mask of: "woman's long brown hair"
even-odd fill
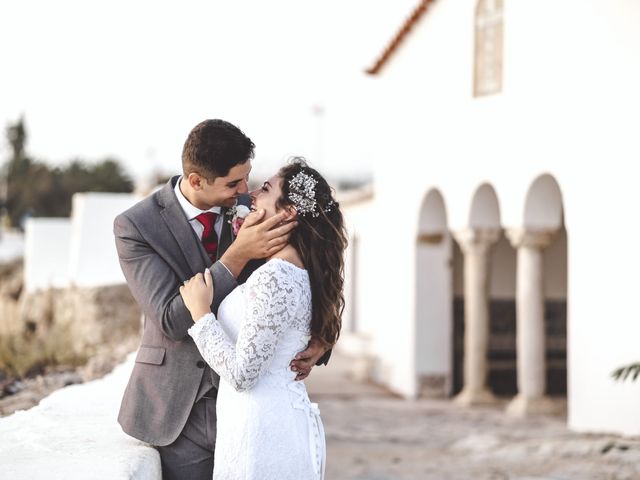
[[[289,197],[291,180],[301,171],[310,176],[317,182],[315,186],[316,216],[311,213],[297,215],[298,226],[291,234],[289,242],[298,252],[309,275],[312,297],[312,310],[311,333],[331,347],[335,344],[340,334],[342,313],[344,308],[343,286],[344,282],[344,253],[347,243],[347,238],[343,217],[338,204],[328,183],[317,171],[306,164],[305,160],[296,156],[278,172],[282,180],[282,195],[277,206],[281,208],[294,205]]]

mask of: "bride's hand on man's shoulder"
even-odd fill
[[[194,322],[211,312],[211,305],[213,301],[214,294],[213,281],[211,273],[209,269],[205,269],[204,274],[200,273],[196,274],[190,279],[185,281],[179,290],[185,305],[191,314]]]

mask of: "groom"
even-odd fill
[[[187,331],[193,322],[178,292],[182,282],[208,267],[212,271],[215,293],[212,309],[215,313],[222,300],[260,264],[252,260],[266,258],[282,248],[295,224],[278,225],[284,220],[285,212],[259,223],[265,212],[249,218],[235,239],[226,214],[248,191],[248,181],[255,145],[240,129],[222,120],[206,120],[194,127],[184,145],[182,156],[183,175],[174,177],[161,189],[115,218],[114,231],[121,267],[131,291],[144,313],[144,325],[141,344],[122,402],[118,420],[126,433],[158,448],[161,457],[163,480],[184,479],[211,480],[216,436],[216,400],[219,377],[203,360]],[[298,372],[298,379],[305,379],[316,362],[326,363],[328,357],[321,346],[312,341],[306,350],[300,353],[292,363],[292,369]]]

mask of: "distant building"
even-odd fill
[[[24,235],[20,232],[16,230],[10,230],[0,226],[0,264],[3,264],[20,259],[24,253]]]
[[[341,348],[369,359],[364,367],[374,379],[409,399],[422,395],[445,395],[466,406],[492,401],[495,395],[512,397],[507,410],[516,415],[550,412],[549,396],[567,396],[569,426],[577,430],[640,434],[640,383],[615,383],[610,373],[621,365],[640,360],[640,307],[637,276],[640,271],[640,191],[636,169],[640,156],[638,118],[640,106],[640,3],[628,0],[513,2],[506,0],[422,0],[366,73],[349,104],[331,106],[332,113],[355,128],[331,128],[331,117],[327,117],[327,155],[364,148],[374,167],[373,190],[344,202],[352,242],[347,255],[348,289]],[[381,47],[389,32],[381,32]]]

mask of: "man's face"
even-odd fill
[[[231,168],[227,176],[221,177],[216,177],[212,182],[202,179],[201,188],[197,193],[199,205],[195,205],[199,208],[206,210],[215,206],[228,207],[234,206],[238,196],[248,192],[248,180],[252,165],[249,159],[245,163],[237,165]]]

